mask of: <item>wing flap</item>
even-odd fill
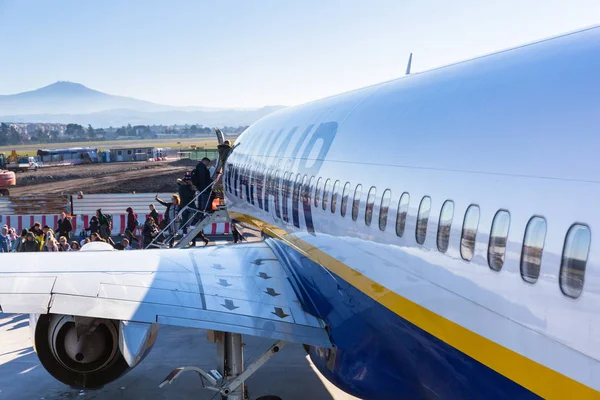
[[[199,249],[52,253],[17,253],[3,254],[0,266],[0,307],[3,312],[34,313],[50,313],[105,318],[127,321],[165,323],[207,329],[214,329],[266,337],[326,347],[331,346],[324,323],[319,319],[305,312],[293,289],[285,269],[267,244],[263,242],[238,245],[208,247]]]

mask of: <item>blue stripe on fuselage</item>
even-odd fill
[[[407,321],[375,301],[339,277],[280,241],[273,239],[271,243],[274,250],[283,252],[289,263],[288,268],[294,288],[306,311],[322,318],[327,324],[332,341],[336,347],[331,356],[328,349],[310,348],[311,359],[324,376],[344,391],[365,399],[431,398],[458,399],[476,398],[509,399],[540,398],[533,393]]]

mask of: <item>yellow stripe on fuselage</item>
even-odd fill
[[[251,216],[235,212],[229,212],[231,218],[254,225],[270,236],[279,239],[337,275],[359,290],[401,317],[460,351],[543,398],[570,399],[600,399],[600,393],[585,385],[463,327],[407,299],[372,280],[331,256],[289,232]]]

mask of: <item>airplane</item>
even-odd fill
[[[227,211],[234,222],[259,227],[266,239],[262,242],[201,248],[123,252],[109,251],[104,244],[91,243],[75,254],[3,254],[0,266],[0,306],[3,313],[31,313],[32,338],[42,365],[58,380],[75,387],[100,387],[136,366],[150,349],[160,324],[206,329],[220,350],[218,370],[208,372],[190,368],[174,371],[166,383],[183,370],[194,370],[217,386],[224,398],[242,398],[247,395],[240,383],[288,342],[303,343],[318,370],[340,389],[363,399],[430,398],[600,398],[600,243],[592,233],[598,231],[600,184],[597,152],[600,147],[600,27],[595,27],[427,71],[273,113],[250,126],[236,141],[223,170]],[[278,341],[254,363],[245,367],[241,359],[241,334],[267,337]]]

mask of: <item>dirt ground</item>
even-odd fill
[[[81,191],[87,194],[104,193],[147,193],[176,191],[176,179],[182,177],[186,171],[191,171],[196,164],[196,161],[186,160],[167,162],[128,162],[104,164],[97,164],[43,168],[33,171],[17,173],[17,186],[9,188],[11,196],[18,196],[34,194],[76,194]]]

